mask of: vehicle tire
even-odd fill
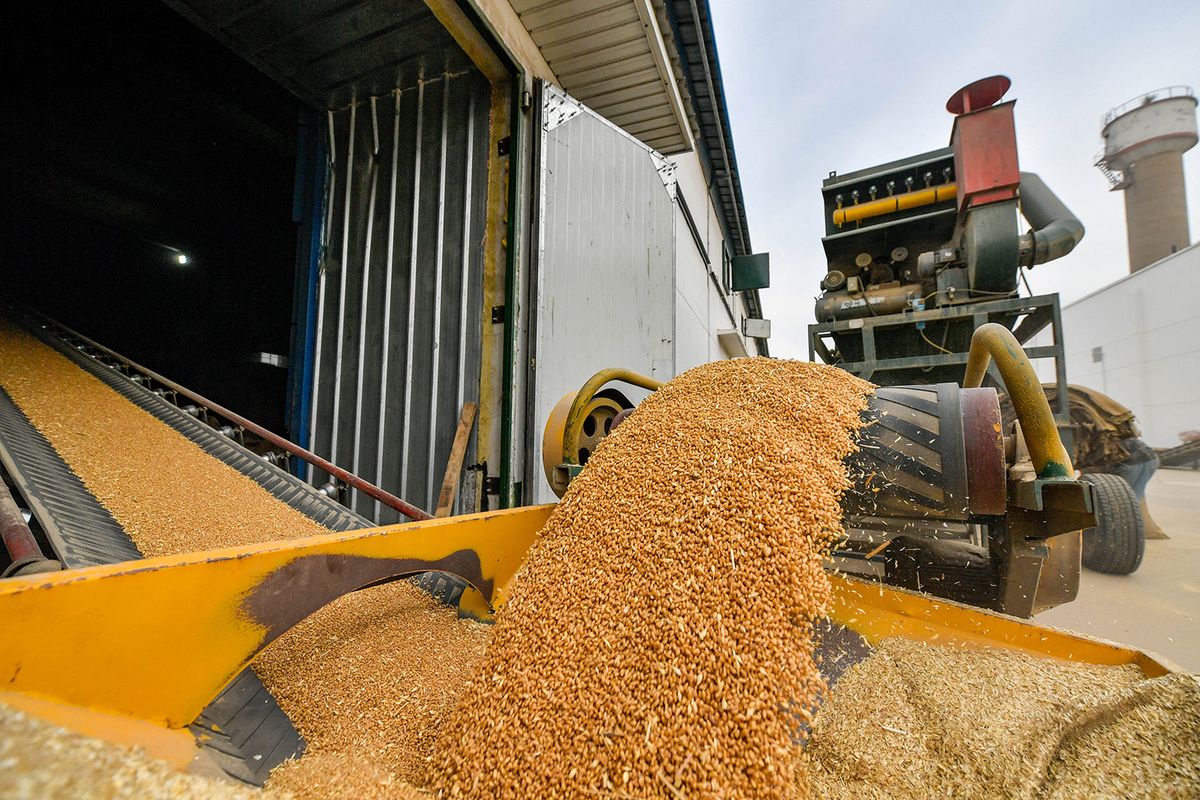
[[[1122,575],[1134,573],[1138,568],[1144,555],[1144,523],[1136,495],[1126,480],[1116,475],[1106,474],[1086,474],[1080,479],[1092,484],[1097,526],[1083,531],[1082,564],[1097,572]]]

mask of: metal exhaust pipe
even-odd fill
[[[1060,258],[1071,252],[1084,236],[1085,230],[1081,222],[1035,173],[1020,172],[1020,204],[1022,214],[1035,229],[1020,237],[1020,265],[1030,267]]]

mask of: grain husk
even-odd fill
[[[1136,665],[1112,667],[1059,660],[1019,652],[940,646],[896,638],[885,640],[870,657],[849,669],[838,681],[817,716],[796,780],[811,786],[813,797],[822,800],[915,800],[928,797],[1013,799],[1127,796],[1130,791],[1145,797],[1198,796],[1200,699],[1194,676],[1176,675],[1147,681]]]
[[[0,797],[12,800],[129,800],[168,798],[175,800],[291,800],[286,791],[265,795],[260,791],[224,780],[182,773],[167,762],[149,757],[141,750],[114,745],[60,727],[0,703]]]

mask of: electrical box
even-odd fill
[[[748,318],[743,321],[743,332],[745,336],[752,338],[769,338],[771,335],[771,322],[767,319]]]

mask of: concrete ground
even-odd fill
[[[1138,647],[1169,659],[1190,672],[1200,672],[1200,471],[1159,469],[1148,486],[1147,497],[1152,515],[1171,539],[1147,541],[1141,568],[1130,576],[1103,575],[1083,568],[1078,600],[1038,615],[1035,621]]]

